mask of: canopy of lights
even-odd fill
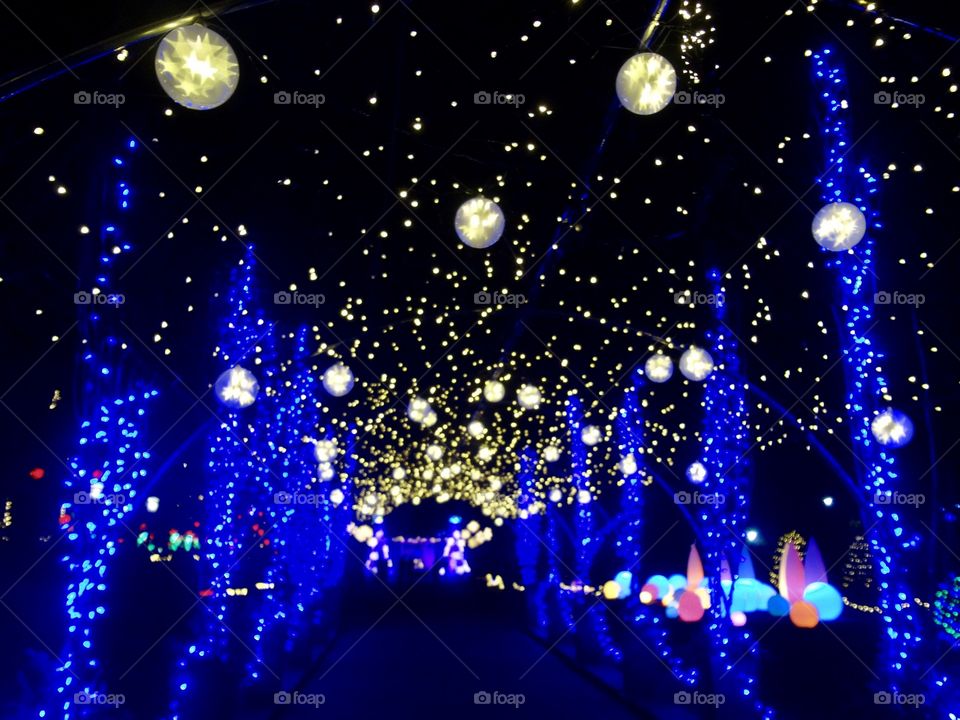
[[[692,0],[500,2],[485,8],[406,2],[344,6],[262,1],[196,6],[159,18],[142,9],[110,21],[115,37],[79,47],[63,36],[46,43],[38,8],[3,7],[37,51],[6,56],[0,106],[6,113],[0,298],[4,299],[8,476],[0,548],[10,559],[0,598],[16,631],[9,662],[26,669],[0,702],[19,718],[134,718],[281,717],[281,705],[324,704],[326,672],[308,672],[338,640],[338,618],[356,596],[423,583],[438,598],[462,588],[524,608],[528,637],[611,691],[629,716],[764,718],[867,716],[958,718],[955,643],[960,634],[956,411],[960,341],[952,311],[960,173],[955,66],[960,29],[949,14],[904,3],[822,0],[731,6]],[[472,705],[528,703],[478,687]],[[237,688],[235,697],[215,700],[217,687]]]

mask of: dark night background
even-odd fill
[[[878,288],[926,296],[921,307],[880,308],[871,336],[887,355],[882,363],[897,407],[913,418],[917,435],[899,454],[903,491],[924,493],[928,502],[908,514],[918,547],[905,555],[917,598],[925,602],[958,571],[960,324],[956,322],[960,196],[957,39],[960,27],[950,3],[886,1],[878,9],[891,18],[877,25],[856,3],[819,2],[814,13],[786,0],[705,3],[713,45],[691,54],[704,91],[726,96],[719,108],[677,105],[652,117],[629,116],[614,102],[613,79],[649,18],[654,2],[393,2],[372,15],[369,4],[291,1],[224,3],[209,22],[230,40],[240,60],[240,86],[231,101],[213,112],[192,112],[172,104],[158,84],[153,67],[154,37],[130,42],[136,32],[205,7],[202,3],[144,2],[33,3],[2,0],[0,15],[0,279],[3,425],[1,499],[13,499],[13,525],[0,531],[1,592],[12,613],[4,617],[3,707],[24,718],[38,673],[62,639],[62,574],[49,540],[57,534],[62,475],[80,423],[98,404],[79,361],[89,329],[72,295],[91,286],[101,248],[96,228],[117,215],[111,205],[119,170],[110,161],[132,136],[141,145],[126,174],[134,195],[122,232],[135,251],[117,262],[115,287],[127,297],[113,319],[127,345],[113,382],[160,387],[164,403],[149,420],[160,464],[210,421],[210,410],[197,401],[219,372],[212,358],[219,318],[214,300],[250,241],[255,244],[263,297],[290,286],[327,296],[322,308],[268,308],[286,332],[317,317],[346,337],[360,336],[368,323],[340,321],[340,307],[362,295],[375,332],[381,311],[421,297],[424,308],[469,305],[474,293],[488,287],[523,293],[536,301],[491,325],[486,351],[543,352],[538,340],[518,330],[521,320],[565,356],[575,342],[593,353],[609,335],[604,326],[567,321],[577,308],[654,332],[708,317],[708,309],[675,306],[673,293],[684,288],[708,291],[707,269],[729,269],[727,321],[743,341],[742,371],[764,395],[748,395],[758,444],[748,456],[755,479],[749,524],[762,534],[757,554],[771,561],[778,536],[792,530],[817,538],[828,565],[844,554],[861,527],[858,501],[790,419],[769,407],[789,408],[849,473],[855,468],[849,451],[835,320],[839,296],[810,236],[811,215],[822,205],[815,182],[825,163],[818,108],[806,51],[832,47],[846,68],[853,104],[854,159],[884,178],[878,210],[885,226],[875,257]],[[827,718],[861,711],[845,692],[872,680],[854,655],[870,655],[869,622],[859,617],[836,639],[776,629],[763,675],[784,710],[807,718],[827,701]],[[468,187],[498,194],[511,224],[525,213],[523,236],[535,259],[548,250],[565,209],[623,179],[543,261],[543,272],[567,271],[536,291],[536,272],[518,281],[512,275],[518,248],[504,241],[481,255],[461,247],[452,232],[452,216]],[[125,667],[193,602],[184,588],[139,552],[120,553],[112,650]],[[201,519],[202,457],[199,446],[171,462],[152,490],[162,501],[150,529],[184,528]],[[679,530],[647,555],[637,575],[681,570],[694,535]],[[380,353],[357,371],[359,379],[421,367],[441,353]],[[512,574],[507,528],[476,555],[473,582],[487,572]],[[125,681],[162,688],[176,649],[165,641]],[[667,495],[648,499],[644,534],[650,544],[681,518]],[[410,534],[433,532],[452,510],[398,510],[397,528]],[[347,617],[380,600],[354,568],[348,572]],[[467,599],[479,629],[514,602],[504,593],[492,600]],[[925,94],[925,105],[892,109],[872,100],[883,88]],[[126,96],[121,108],[76,106],[73,93],[97,89]],[[582,354],[573,353],[569,373],[604,388],[613,383]],[[475,92],[498,89],[525,95],[525,106],[476,106]],[[680,389],[663,390],[680,408],[666,422],[699,423],[698,406]],[[275,106],[274,92],[323,93],[327,102],[317,108]],[[680,28],[666,22],[653,47],[679,64]],[[195,564],[179,557],[170,566],[188,587],[197,586]],[[409,187],[416,177],[420,206],[409,213],[393,193]],[[640,714],[666,701],[636,692],[629,712]],[[632,364],[623,340],[614,339],[605,361]],[[434,266],[466,278],[455,291],[432,276]],[[554,361],[535,371],[549,377],[564,373]],[[686,464],[682,441],[673,458],[680,476]],[[680,326],[672,332],[681,345],[694,339]],[[169,638],[188,637],[186,623]]]

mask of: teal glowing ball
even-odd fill
[[[677,574],[670,576],[669,581],[670,585],[675,591],[685,589],[687,585],[687,580],[685,576],[681,574]]]
[[[803,598],[817,609],[820,621],[831,621],[837,619],[843,611],[843,601],[839,591],[829,584],[821,582],[812,582],[804,591]]]
[[[670,584],[668,579],[662,575],[654,575],[649,578],[646,584],[650,584],[656,586],[658,593],[658,597],[662,598],[668,594],[670,590]]]
[[[630,595],[633,577],[631,572],[627,571],[621,571],[616,574],[614,580],[620,587],[619,599],[624,599]]]

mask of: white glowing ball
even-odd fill
[[[555,487],[549,491],[548,498],[550,502],[557,503],[561,501],[563,497],[563,493],[560,489]]]
[[[409,401],[407,412],[409,418],[413,421],[417,423],[426,425],[432,413],[435,419],[435,414],[429,402],[421,397],[414,397]]]
[[[591,493],[587,490],[583,489],[578,491],[577,496],[577,502],[580,504],[587,504],[591,502],[592,498]]]
[[[591,425],[584,428],[581,432],[581,438],[585,445],[593,447],[603,439],[602,432],[598,426]]]
[[[146,510],[150,513],[154,513],[158,511],[159,505],[159,498],[155,496],[151,496],[146,498]]]
[[[176,28],[168,33],[159,44],[155,59],[155,70],[161,86],[168,96],[181,106],[196,110],[206,110],[218,107],[227,101],[235,91],[239,80],[239,69],[236,55],[227,41],[219,34],[199,24],[192,24]]]
[[[483,462],[487,462],[492,459],[494,454],[492,449],[487,446],[483,446],[478,449],[477,455],[478,459]]]
[[[636,473],[638,469],[636,459],[633,453],[629,453],[621,459],[619,466],[620,470],[623,475],[628,477]]]
[[[835,252],[845,251],[857,245],[863,238],[866,232],[866,219],[860,209],[851,203],[842,202],[826,204],[815,216],[812,225],[813,236],[817,243],[827,250]]]
[[[320,481],[329,481],[333,479],[335,475],[334,467],[329,463],[324,462],[319,464],[318,469],[318,476]]]
[[[352,533],[355,539],[364,543],[371,539],[374,533],[372,527],[365,524],[354,528]]]
[[[559,448],[551,445],[545,448],[543,452],[543,456],[545,461],[549,463],[555,462],[559,459],[561,452]]]
[[[481,438],[486,432],[486,428],[482,422],[478,420],[474,420],[469,423],[467,429],[470,435],[475,438]]]
[[[898,447],[905,445],[912,439],[914,431],[913,423],[908,416],[901,412],[893,409],[888,409],[875,417],[871,423],[871,432],[878,443],[885,446]]]
[[[673,360],[668,356],[661,354],[656,354],[647,359],[644,368],[644,373],[649,380],[655,383],[662,383],[667,381],[672,377],[674,370]]]
[[[315,443],[315,456],[317,460],[322,463],[328,463],[333,461],[336,457],[338,453],[337,443],[333,440],[320,440]]]
[[[401,480],[406,477],[406,473],[404,469],[400,467],[395,467],[392,472],[392,476],[394,480]],[[396,489],[399,491],[399,488]]]
[[[330,492],[329,499],[335,506],[339,506],[343,502],[345,498],[343,491],[339,488],[335,488]]]
[[[704,482],[708,474],[706,467],[701,462],[695,462],[688,466],[686,472],[686,476],[691,483],[698,484]]]
[[[469,247],[477,249],[483,249],[491,246],[499,240],[503,233],[505,226],[505,217],[500,207],[494,201],[478,196],[465,202],[458,208],[455,218],[455,229],[460,240]]]
[[[520,387],[518,391],[518,401],[523,408],[530,409],[535,409],[539,407],[542,397],[540,390],[534,385],[525,384]]]
[[[484,397],[487,402],[498,403],[504,399],[506,392],[504,384],[496,380],[491,380],[486,382],[483,392]]]
[[[688,379],[697,382],[705,380],[714,370],[714,362],[712,357],[709,352],[696,346],[691,345],[681,356],[679,363],[680,372]]]
[[[429,459],[433,461],[438,461],[442,458],[444,453],[442,448],[437,445],[433,444],[427,447],[426,453]]]
[[[218,378],[214,387],[215,394],[218,400],[227,407],[234,409],[240,409],[248,407],[253,404],[259,391],[259,385],[255,376],[249,371],[238,365],[222,373]]]
[[[341,397],[347,394],[353,389],[355,382],[354,375],[349,367],[340,362],[337,362],[329,367],[323,374],[322,381],[325,390],[331,395],[335,397]]]
[[[677,74],[671,63],[661,55],[654,53],[641,53],[631,57],[621,66],[616,79],[616,92],[623,107],[633,113],[640,115],[649,115],[659,112],[668,105],[676,92],[677,84]]]

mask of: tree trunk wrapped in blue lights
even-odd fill
[[[705,382],[703,401],[704,421],[701,438],[702,452],[701,463],[706,470],[699,496],[716,500],[698,504],[695,515],[702,528],[704,540],[704,569],[711,588],[711,606],[705,618],[713,643],[713,681],[718,690],[724,693],[728,705],[742,707],[756,716],[766,718],[773,717],[772,710],[758,700],[756,671],[759,649],[750,632],[734,626],[729,615],[734,583],[728,595],[724,593],[720,580],[727,567],[734,581],[744,541],[745,524],[749,507],[750,485],[749,465],[745,459],[749,449],[749,427],[745,397],[747,384],[740,371],[735,335],[724,322],[727,300],[720,274],[714,270],[709,273],[715,296],[726,300],[715,304],[716,327],[707,337],[715,365],[714,371]]]
[[[834,61],[830,49],[811,54],[815,84],[823,104],[827,167],[818,180],[826,203],[847,202],[856,205],[867,218],[867,233],[854,252],[827,253],[826,265],[838,279],[839,323],[852,445],[857,462],[852,463],[862,492],[861,502],[871,509],[872,524],[864,529],[879,574],[878,583],[880,613],[884,627],[883,638],[882,690],[889,692],[916,692],[909,686],[923,680],[916,656],[921,647],[920,623],[907,582],[904,552],[912,545],[904,531],[904,524],[897,508],[877,502],[877,497],[896,490],[900,483],[896,457],[877,442],[870,431],[873,419],[884,407],[884,396],[889,393],[881,365],[884,355],[868,335],[875,324],[872,307],[874,296],[874,234],[883,231],[876,208],[878,181],[863,165],[849,162],[848,154],[853,150],[848,127],[850,105],[844,72]],[[925,679],[941,686],[947,679],[940,672]]]

